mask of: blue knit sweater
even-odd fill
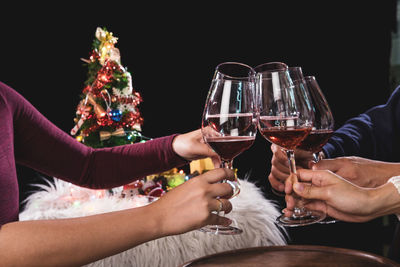
[[[349,120],[341,127],[334,132],[334,134],[322,150],[328,158],[332,158],[342,156],[358,156],[371,159],[392,162],[400,162],[400,85],[392,94],[386,104],[373,107],[360,115]]]

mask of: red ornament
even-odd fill
[[[100,58],[100,56],[98,52],[96,51],[98,50],[92,50],[91,54],[90,55],[90,61],[93,62],[94,62]]]
[[[115,61],[109,60],[107,61],[106,61],[103,67],[103,68],[107,70],[105,71],[112,72],[116,71],[120,72],[123,72],[120,66],[120,64]]]
[[[143,182],[139,180],[137,180],[129,184],[123,186],[124,191],[125,190],[134,189],[139,189],[143,187]]]
[[[83,90],[82,92],[85,94],[89,93],[91,89],[91,86],[87,85]]]
[[[125,127],[132,127],[136,125],[137,124],[142,124],[143,120],[140,116],[140,114],[139,112],[133,113],[134,112],[129,112],[124,114],[121,120],[122,125]]]
[[[108,126],[112,125],[113,122],[107,115],[106,113],[104,116],[97,117],[97,124],[100,126]]]
[[[90,92],[96,97],[100,97],[101,95],[101,93],[100,93],[104,85],[104,83],[97,79],[93,82],[93,83],[91,87],[91,88]]]
[[[155,187],[157,188],[153,188],[148,194],[148,196],[155,197],[160,197],[165,194],[165,191],[160,187]]]

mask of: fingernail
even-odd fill
[[[304,185],[299,183],[295,183],[293,186],[296,191],[301,192],[304,190]]]

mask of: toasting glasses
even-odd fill
[[[221,168],[228,168],[232,169],[233,159],[251,146],[254,142],[257,130],[255,111],[254,98],[255,85],[254,80],[255,76],[254,71],[250,66],[241,63],[233,62],[225,62],[217,66],[210,86],[202,118],[202,132],[205,142],[220,156],[221,162]],[[226,235],[239,234],[243,230],[233,226],[210,225],[200,229],[201,231]],[[227,180],[222,181],[230,183],[234,190],[234,198],[240,191],[240,186],[237,180],[234,182]]]
[[[263,70],[262,66],[255,68],[257,74],[256,76],[259,111],[258,128],[263,137],[270,142],[282,147],[286,153],[289,162],[290,174],[288,178],[294,183],[297,179],[294,150],[308,135],[311,132],[314,118],[312,107],[304,80],[293,81],[288,69],[282,70],[282,68]],[[321,221],[326,217],[324,212],[307,210],[304,206],[304,200],[298,196],[293,191],[292,195],[295,200],[295,206],[292,215],[288,217],[284,215],[279,216],[277,222],[282,225],[291,227],[312,224]]]

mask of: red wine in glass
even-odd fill
[[[279,145],[279,146],[289,150],[294,150],[302,140],[306,138],[309,133],[310,133],[311,129],[310,127],[302,127],[290,126],[295,124],[296,117],[290,117],[268,116],[261,116],[259,119],[260,126],[259,128],[261,135],[272,143]]]
[[[222,136],[220,137],[206,137],[206,141],[221,158],[223,160],[228,161],[232,160],[238,155],[249,148],[254,142],[256,136]]]
[[[301,142],[297,148],[308,151],[313,153],[317,153],[321,151],[323,146],[324,146],[332,135],[333,134],[333,130],[326,130],[322,129],[324,130],[312,130],[308,136],[304,139]]]
[[[285,148],[288,149],[295,149],[299,143],[300,142],[308,135],[311,130],[310,128],[290,128],[275,127],[277,128],[272,128],[264,129],[260,131],[263,137],[275,144]]]

